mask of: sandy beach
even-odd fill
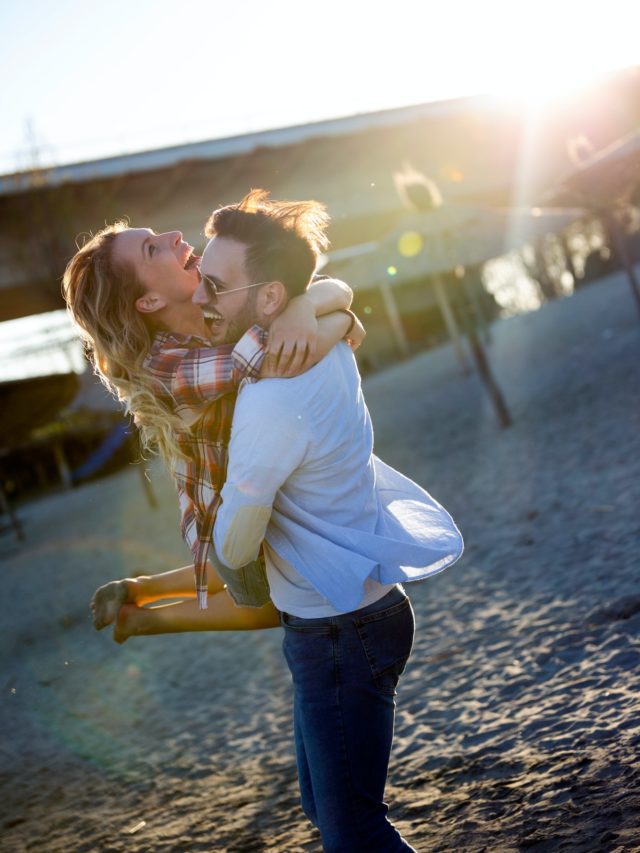
[[[640,850],[640,518],[640,324],[627,282],[615,275],[533,313],[495,322],[489,354],[515,423],[502,431],[476,377],[463,375],[449,345],[423,354],[365,380],[365,391],[374,423],[378,456],[419,482],[450,510],[466,538],[466,553],[458,564],[434,578],[407,587],[417,616],[415,649],[399,689],[396,737],[387,793],[392,818],[417,851],[629,851]],[[129,470],[63,494],[50,495],[19,508],[28,539],[20,546],[8,530],[0,538],[2,646],[0,780],[2,851],[227,851],[231,853],[320,851],[319,837],[299,809],[291,730],[290,679],[280,648],[281,631],[135,638],[122,646],[92,629],[88,603],[95,587],[116,576],[167,570],[190,559],[179,535],[177,506],[172,485],[155,464],[150,472],[160,507],[148,508],[137,471]]]

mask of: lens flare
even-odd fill
[[[424,244],[422,236],[417,231],[408,231],[401,235],[397,243],[398,250],[401,255],[408,258],[414,257],[422,251]]]

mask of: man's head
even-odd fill
[[[238,204],[226,206],[214,211],[207,223],[205,233],[210,239],[201,260],[202,281],[194,296],[194,301],[217,318],[212,329],[218,338],[235,342],[254,322],[267,327],[284,308],[289,299],[305,291],[314,273],[319,254],[329,246],[325,233],[329,218],[323,205],[314,201],[291,202],[270,200],[264,190],[253,190]]]

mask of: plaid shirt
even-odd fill
[[[220,492],[226,478],[228,446],[236,397],[241,386],[258,378],[265,352],[267,332],[255,325],[234,345],[213,346],[203,338],[164,332],[157,333],[143,365],[157,382],[159,399],[185,423],[186,429],[177,435],[178,443],[186,458],[178,460],[175,470],[181,513],[181,529],[183,537],[193,554],[199,607],[206,607],[207,591],[206,565],[216,514],[221,501]]]

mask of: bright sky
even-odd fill
[[[0,174],[39,165],[60,164],[410,104],[490,91],[538,101],[585,82],[604,71],[640,64],[638,0],[610,0],[594,6],[581,0],[464,0],[373,2],[369,0],[325,0],[315,5],[294,0],[153,0],[112,0],[98,5],[72,0],[7,0],[0,4],[0,72],[4,82],[0,92]],[[53,358],[56,342],[70,335],[65,312],[3,323],[7,352],[0,351],[0,381],[39,372],[64,371],[81,363],[78,347],[66,346]],[[29,348],[17,351],[16,341],[28,339]]]
[[[456,0],[375,3],[370,0],[323,0],[315,5],[294,0],[181,0],[110,0],[104,4],[63,0],[8,0],[0,5],[0,71],[4,82],[0,94],[0,174],[33,165],[34,145],[40,162],[64,163],[390,107],[488,91],[537,94],[578,83],[604,70],[640,63],[638,0],[611,0],[593,5],[582,0]]]

